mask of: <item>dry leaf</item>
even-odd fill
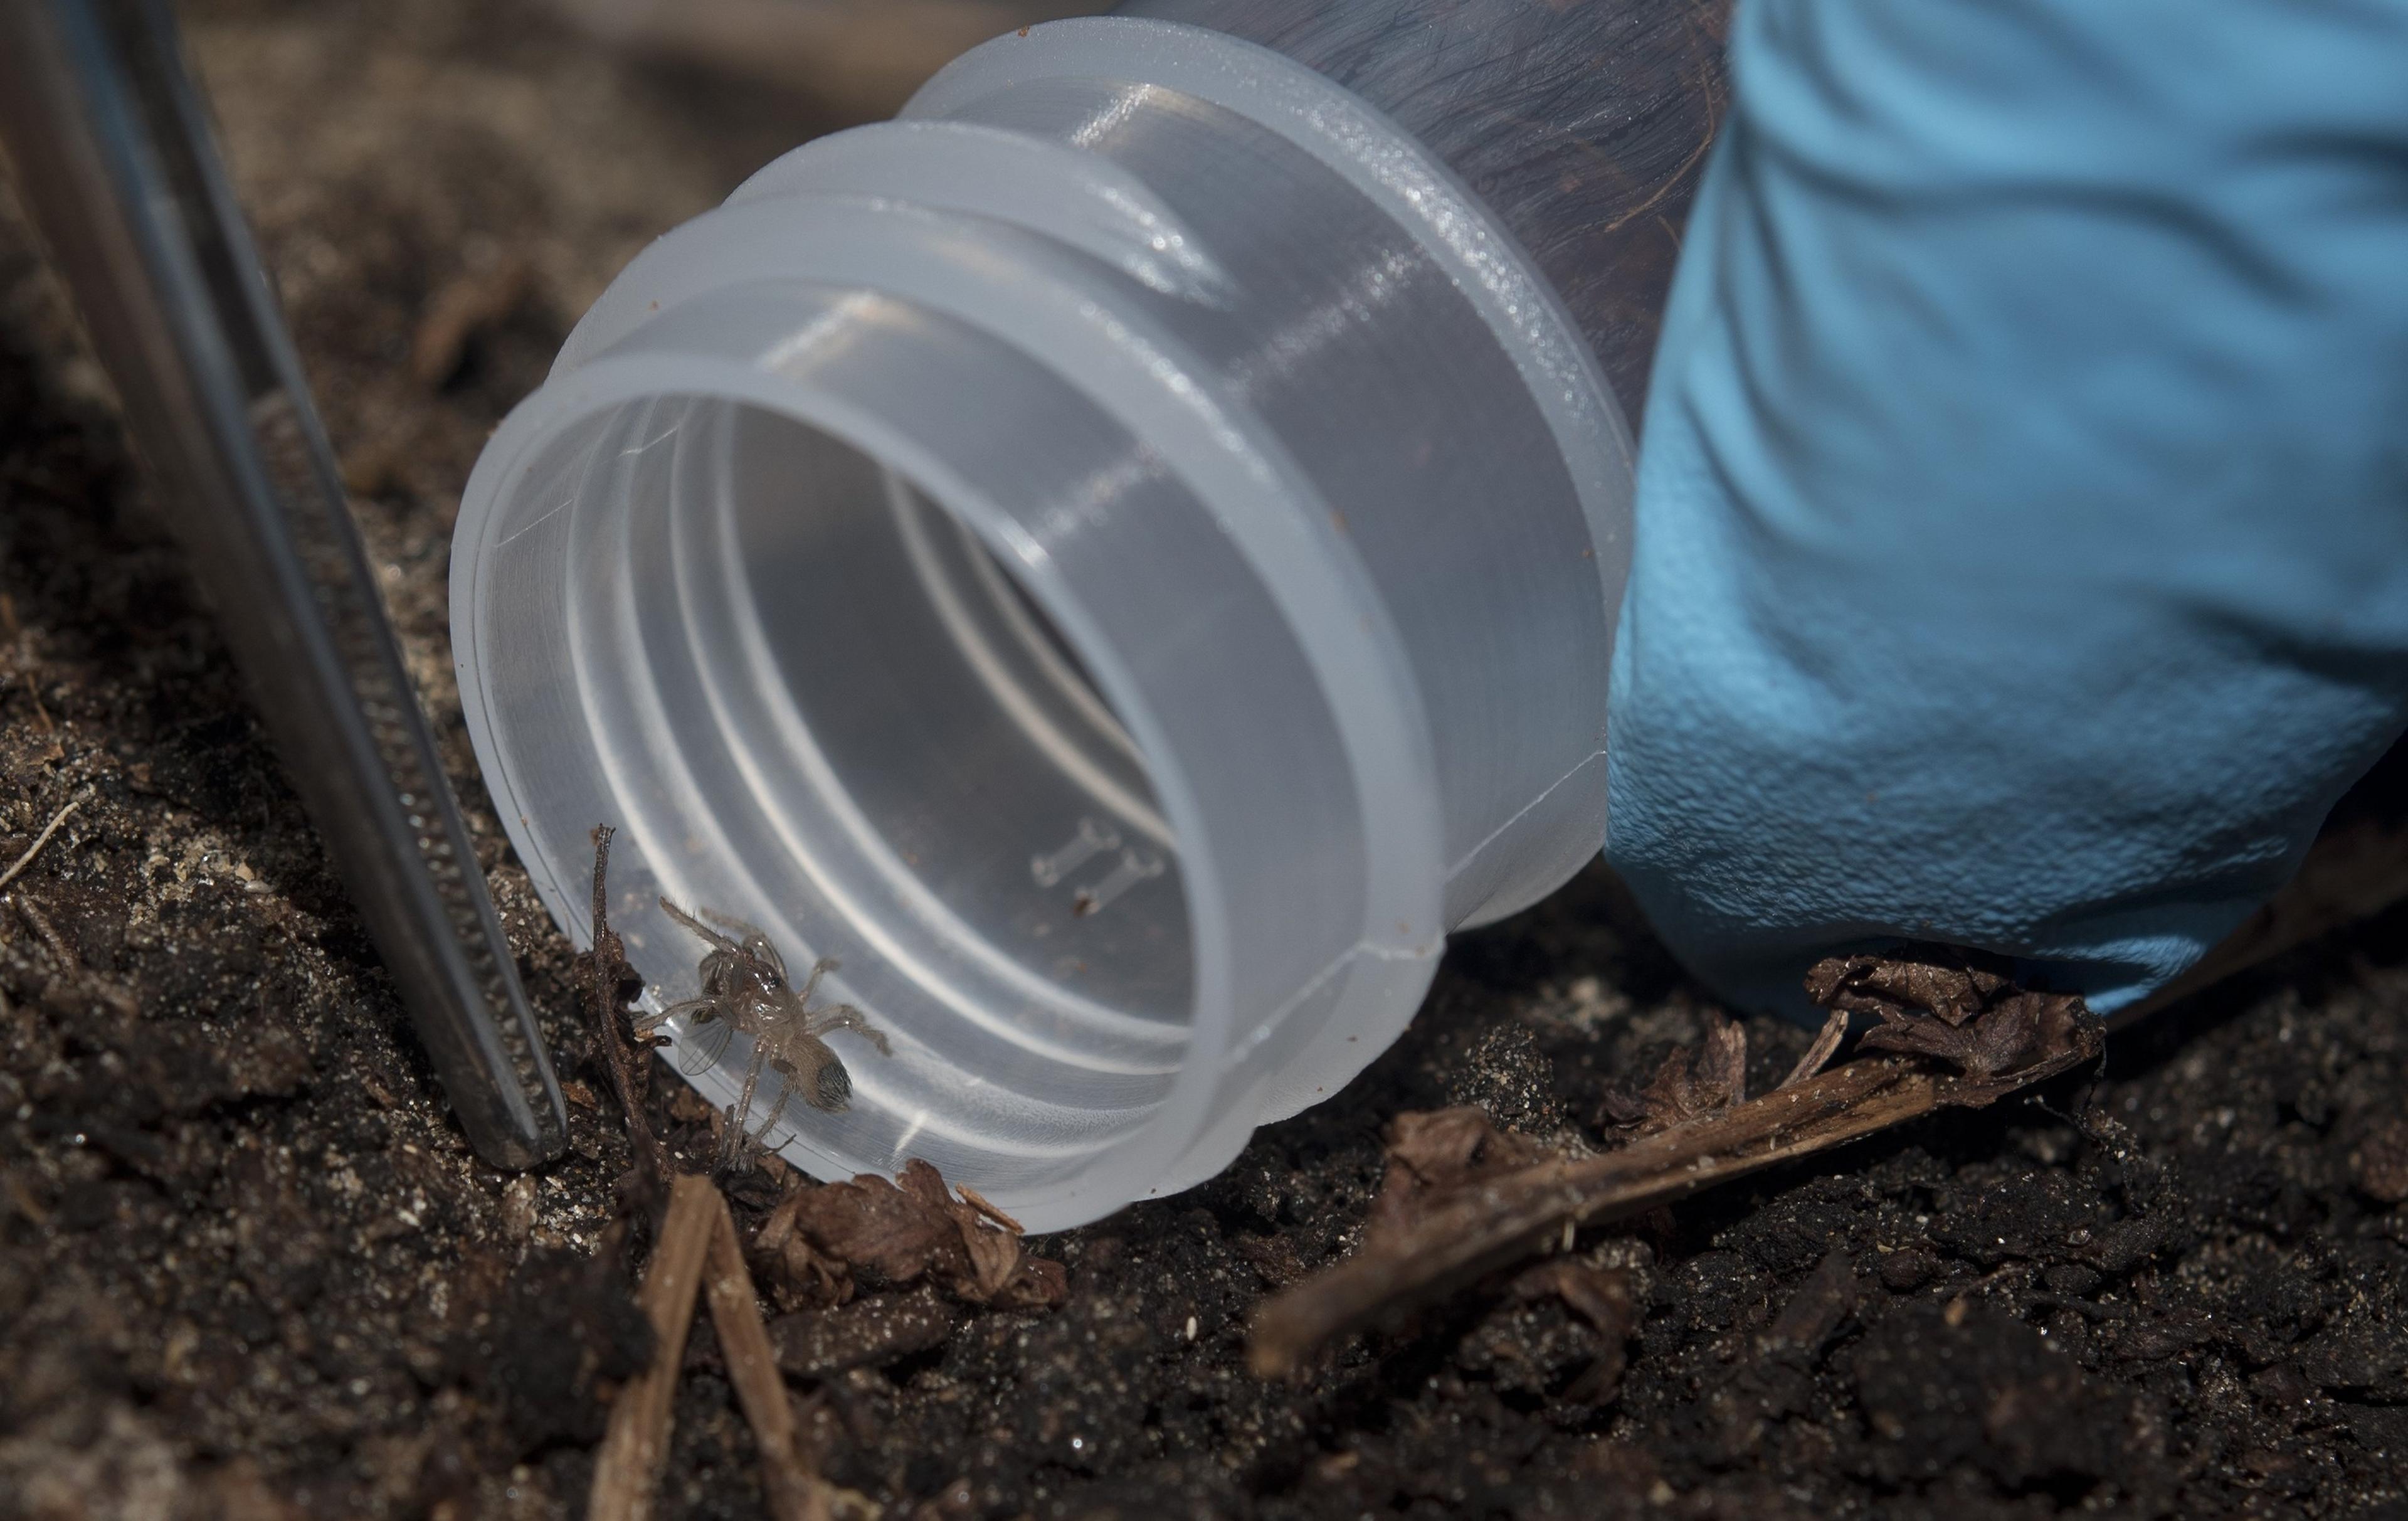
[[[958,1232],[940,1206],[933,1207],[881,1176],[865,1174],[849,1183],[831,1184],[802,1192],[795,1222],[796,1232],[833,1259],[893,1283],[918,1279],[949,1252],[960,1252]]]
[[[770,1267],[774,1281],[797,1303],[840,1303],[852,1298],[856,1274],[896,1284],[924,1279],[959,1300],[1002,1308],[1048,1308],[1067,1298],[1067,1274],[1061,1264],[1028,1255],[1018,1234],[991,1223],[992,1207],[957,1198],[933,1166],[917,1158],[906,1164],[896,1182],[867,1173],[848,1183],[802,1187],[781,1203],[756,1240],[756,1252]]]
[[[1808,972],[1808,994],[1827,1009],[1878,1016],[1883,1024],[1862,1036],[1863,1046],[1927,1055],[1950,1063],[1974,1082],[1988,1083],[2033,1066],[2082,1042],[2084,1026],[2094,1022],[2079,996],[2025,990],[1969,953],[1932,948],[1881,957],[1866,955],[1827,958]]]
[[[1516,1297],[1528,1301],[1555,1296],[1597,1330],[1605,1342],[1605,1351],[1565,1390],[1567,1398],[1593,1406],[1610,1402],[1618,1390],[1627,1359],[1627,1344],[1641,1319],[1637,1281],[1630,1272],[1563,1256],[1527,1269],[1515,1279],[1512,1288]]]
[[[1607,1116],[1616,1124],[1650,1135],[1744,1101],[1747,1040],[1743,1027],[1715,1011],[1708,1010],[1704,1040],[1699,1049],[1675,1048],[1645,1089],[1635,1095],[1623,1090],[1609,1090],[1604,1098]]]
[[[1806,992],[1818,1006],[1859,1014],[1915,1010],[1958,1027],[1982,1012],[1998,994],[2013,990],[2009,979],[1999,971],[1978,966],[1968,954],[1949,949],[1909,949],[1888,955],[1860,955],[1825,958],[1807,973]]]

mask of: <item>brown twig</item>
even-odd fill
[[[1003,1229],[1016,1236],[1025,1234],[1025,1228],[1019,1221],[994,1204],[968,1184],[956,1182],[953,1186],[956,1193],[982,1216]]]
[[[2222,940],[2188,972],[2114,1017],[2119,1026],[2166,1008],[2279,954],[2381,912],[2408,897],[2408,819],[2397,811],[2368,810],[2330,825],[2319,837],[2290,881],[2264,906]]]
[[[672,1404],[705,1259],[726,1206],[708,1179],[681,1175],[671,1187],[667,1212],[638,1299],[655,1333],[655,1349],[651,1366],[622,1388],[612,1405],[607,1434],[598,1455],[588,1512],[589,1521],[641,1521],[650,1516],[667,1451]]]
[[[833,1496],[830,1486],[815,1471],[803,1455],[794,1412],[758,1308],[757,1298],[729,1212],[714,1189],[715,1216],[704,1285],[731,1382],[752,1431],[761,1458],[764,1494],[775,1521],[830,1521]]]
[[[38,937],[64,969],[81,970],[81,962],[50,919],[30,897],[21,897],[14,901],[20,914],[27,920]]]
[[[1257,1317],[1249,1356],[1266,1376],[1292,1370],[1320,1344],[1565,1240],[1576,1228],[1627,1217],[1777,1163],[1812,1155],[1953,1105],[1981,1105],[2094,1058],[2101,1048],[2100,1027],[2071,999],[2019,992],[1996,973],[1943,958],[1875,967],[1828,961],[1830,1020],[1782,1087],[1756,1101],[1695,1112],[1701,1091],[1718,1086],[1691,1077],[1686,1052],[1643,1094],[1608,1102],[1627,1123],[1659,1126],[1624,1149],[1587,1158],[1553,1157],[1434,1192],[1398,1232],[1373,1236],[1356,1256],[1273,1299]],[[2179,1000],[2258,962],[2408,899],[2408,744],[2387,755],[2344,799],[2291,882],[2185,977],[2116,1017],[2119,1024]],[[1939,1055],[1966,1068],[1966,1076],[1942,1076],[1909,1056],[1872,1056],[1821,1071],[1844,1036],[1851,1010],[1883,1018],[1866,1042]]]
[[[596,826],[592,904],[594,944],[587,961],[588,1001],[594,1040],[604,1053],[613,1085],[626,1121],[639,1187],[647,1203],[656,1207],[671,1168],[666,1151],[652,1130],[644,1112],[643,1094],[630,1060],[628,1039],[622,1027],[620,988],[632,978],[621,939],[609,926],[607,882],[609,851],[616,831],[608,825]]]
[[[59,811],[20,857],[0,875],[0,889],[4,889],[25,870],[68,819],[81,805],[84,798],[79,797],[71,800]]]
[[[1846,1011],[1834,1009],[1813,1041],[1775,1090],[1808,1081],[1827,1068],[1845,1035],[1850,1023],[1850,1017]]]
[[[1473,1281],[1558,1241],[1571,1230],[1627,1218],[1748,1173],[1831,1148],[1950,1106],[1979,1106],[2095,1057],[2100,1047],[2096,1024],[2085,1023],[2064,1049],[2017,1071],[1988,1080],[1942,1075],[1914,1059],[1887,1055],[1856,1060],[1745,1102],[1693,1118],[1598,1156],[1554,1157],[1440,1194],[1405,1228],[1271,1300],[1256,1317],[1249,1347],[1249,1364],[1260,1376],[1284,1376],[1325,1342]]]

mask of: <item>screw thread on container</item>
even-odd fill
[[[1396,1038],[1425,993],[1446,932],[1532,903],[1578,869],[1603,835],[1605,683],[1628,539],[1629,438],[1586,341],[1518,244],[1430,151],[1359,97],[1281,52],[1199,26],[1123,17],[1053,23],[977,49],[929,82],[899,120],[808,144],[638,256],[577,327],[548,382],[504,423],[474,471],[458,525],[452,595],[465,709],[503,819],[554,917],[584,940],[590,827],[620,825],[611,918],[663,1003],[692,995],[702,945],[657,909],[660,896],[758,924],[792,964],[840,957],[824,996],[853,1004],[893,1039],[891,1057],[837,1033],[854,1097],[838,1114],[786,1103],[775,1141],[797,1166],[831,1177],[926,1158],[1040,1230],[1079,1223],[1217,1172],[1256,1126],[1333,1093]],[[745,1055],[671,1026],[699,1087],[726,1103]]]

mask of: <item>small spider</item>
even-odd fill
[[[797,1092],[813,1107],[832,1114],[848,1109],[853,1090],[849,1071],[823,1038],[838,1029],[850,1029],[868,1040],[883,1055],[893,1055],[888,1039],[849,1004],[814,1008],[810,1001],[822,977],[838,967],[834,959],[819,959],[800,991],[791,988],[783,959],[760,929],[707,909],[700,911],[717,930],[664,898],[659,901],[665,911],[712,947],[698,964],[702,996],[672,1005],[638,1026],[638,1038],[649,1038],[668,1019],[682,1018],[695,1034],[682,1056],[681,1069],[693,1076],[713,1066],[738,1030],[754,1040],[738,1099],[730,1112],[729,1155],[767,1135],[781,1115],[787,1096]],[[783,1079],[778,1102],[756,1134],[748,1135],[746,1124],[755,1089],[765,1066]]]

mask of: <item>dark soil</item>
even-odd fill
[[[585,1056],[570,951],[526,889],[475,783],[449,674],[443,581],[453,499],[486,429],[542,372],[567,323],[631,251],[817,124],[770,98],[634,69],[466,0],[374,7],[209,6],[192,36],[515,945],[572,1082],[572,1153],[533,1178],[494,1173],[465,1148],[360,927],[269,753],[15,210],[0,225],[0,866],[72,798],[87,798],[0,906],[0,1516],[562,1515],[580,1510],[609,1390],[647,1356],[627,1263],[598,1254],[627,1152],[599,1065]],[[1398,1112],[1472,1103],[1529,1134],[1598,1133],[1605,1091],[1698,1035],[1702,1004],[1596,871],[1544,908],[1457,942],[1429,1006],[1402,1044],[1337,1100],[1262,1134],[1228,1174],[1196,1191],[1035,1245],[1069,1265],[1070,1297],[1057,1311],[990,1312],[909,1288],[775,1327],[831,1477],[896,1517],[1127,1516],[2039,1514],[2408,1516],[2408,971],[2401,914],[2281,961],[2110,1044],[2107,1075],[1939,1121],[1700,1199],[1582,1250],[1640,1274],[1646,1312],[1625,1350],[1554,1299],[1472,1295],[1279,1386],[1242,1370],[1244,1318],[1267,1293],[1349,1250],[1381,1171],[1383,1126]],[[705,1323],[689,1350],[664,1514],[760,1514],[752,1450]],[[653,1118],[685,1156],[708,1155],[707,1114],[656,1081]],[[1806,1038],[1757,1031],[1756,1086],[1779,1076]],[[735,1192],[740,1224],[756,1227],[780,1184],[756,1173]],[[1629,1364],[1606,1403],[1584,1372],[1618,1349]],[[456,294],[482,280],[523,282],[524,300]],[[431,343],[419,326],[437,310],[474,319]]]

